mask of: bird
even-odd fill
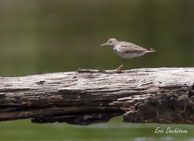
[[[116,71],[120,71],[120,70],[123,66],[125,62],[126,59],[128,59],[142,56],[148,53],[154,52],[156,51],[152,48],[147,49],[135,44],[128,42],[124,41],[120,41],[115,38],[111,38],[106,42],[101,45],[102,46],[109,46],[113,47],[113,51],[119,56],[123,59],[123,63],[116,69]]]

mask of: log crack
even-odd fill
[[[106,122],[116,116],[123,116],[123,120],[126,122],[141,123],[151,123],[194,124],[194,68],[143,68],[116,72],[113,70],[98,70],[80,69],[75,72],[68,72],[54,73],[21,77],[0,77],[0,121],[23,119],[29,118],[34,123],[66,122],[72,124],[86,125],[101,122]]]

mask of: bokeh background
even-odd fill
[[[127,69],[149,67],[194,67],[194,0],[96,0],[16,0],[0,0],[0,76],[20,76],[53,72],[74,71],[79,68],[102,69],[114,69],[118,67],[122,61],[118,56],[113,53],[111,47],[100,47],[100,44],[104,43],[108,38],[113,37],[118,39],[132,42],[147,48],[154,48],[157,52],[135,59],[128,60],[123,69]],[[90,126],[74,126],[61,123],[38,125],[40,124],[33,124],[28,120],[24,120],[4,122],[0,122],[0,140],[65,140],[80,141],[99,140],[110,141],[114,140],[119,141],[138,140],[136,141],[155,140],[193,140],[194,134],[194,127],[190,125],[136,124],[123,123],[121,117],[117,117],[108,123],[97,124]],[[155,134],[154,130],[157,126],[168,127],[177,127],[188,130],[188,134]]]

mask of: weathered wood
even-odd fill
[[[32,122],[39,123],[64,122],[72,124],[78,124],[85,125],[94,123],[107,121],[115,116],[123,115],[124,121],[138,123],[171,123],[194,124],[194,68],[149,68],[145,69],[140,69],[128,70],[118,73],[111,71],[87,70],[80,70],[76,72],[53,73],[21,77],[0,77],[0,121],[31,118]]]

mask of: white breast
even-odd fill
[[[125,53],[120,50],[120,45],[117,45],[113,47],[114,52],[121,57],[125,59],[127,59],[137,57],[142,56],[146,53],[144,52],[139,52],[141,53],[133,52],[135,53],[129,52],[131,53]]]

